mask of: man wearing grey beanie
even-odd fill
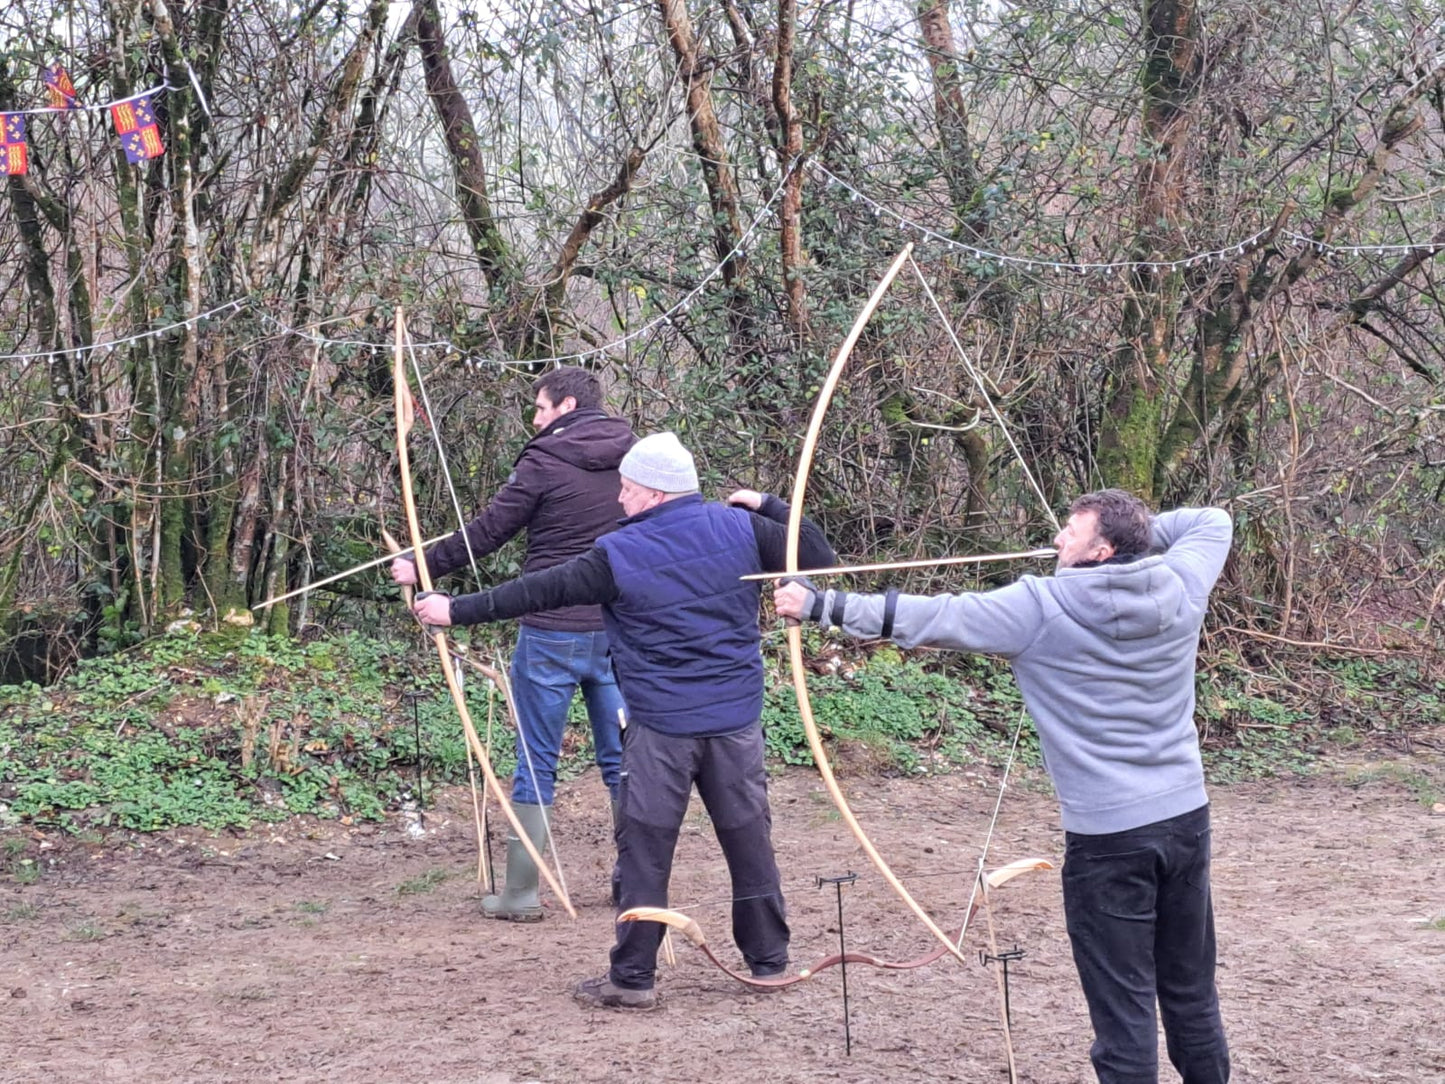
[[[434,594],[416,601],[415,612],[428,625],[472,624],[508,619],[562,605],[600,603],[619,684],[628,706],[616,838],[620,879],[619,908],[665,907],[674,851],[693,785],[703,800],[729,867],[732,884],[734,938],[753,976],[777,976],[787,968],[789,933],[772,842],[760,720],[764,691],[758,584],[742,576],[785,570],[787,504],[775,496],[739,489],[723,504],[703,500],[693,457],[673,432],[659,432],[639,440],[620,461],[620,502],[626,517],[585,555],[479,593],[455,598]],[[619,924],[608,973],[579,983],[573,994],[586,1005],[643,1011],[659,1004],[655,984],[656,958],[664,927],[645,922]],[[827,567],[836,557],[816,525],[804,518],[798,556],[804,567]]]

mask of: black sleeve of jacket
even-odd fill
[[[530,465],[528,456],[524,454],[509,479],[482,513],[467,524],[464,539],[462,529],[454,532],[427,551],[428,568],[434,579],[469,565],[468,542],[472,554],[478,558],[492,553],[530,524],[541,497],[541,491]]]
[[[765,495],[758,511],[752,515],[751,521],[763,570],[771,572],[785,571],[786,565],[786,528],[791,506],[774,495]],[[801,519],[799,542],[799,568],[810,569],[830,567],[836,563],[836,555],[817,525],[806,516]]]
[[[454,597],[451,602],[451,617],[454,624],[469,625],[510,619],[533,613],[557,609],[564,606],[609,603],[619,595],[606,553],[597,546],[587,552],[560,564],[524,575],[485,591]]]

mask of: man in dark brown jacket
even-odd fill
[[[596,375],[582,368],[564,367],[547,372],[534,383],[536,436],[523,447],[508,480],[486,509],[465,527],[432,547],[425,555],[433,578],[468,565],[469,557],[490,554],[524,528],[528,534],[524,573],[551,567],[590,550],[598,537],[615,528],[622,516],[617,466],[636,439],[628,423],[601,410],[602,394]],[[540,852],[547,842],[557,763],[570,704],[580,686],[593,731],[596,759],[616,810],[621,757],[620,727],[625,708],[615,680],[599,605],[565,607],[531,615],[521,621],[510,672],[520,729],[512,802],[532,842]],[[482,907],[487,917],[534,922],[543,916],[538,895],[538,871],[518,838],[508,837],[506,882],[501,894],[485,896]],[[417,582],[415,562],[403,556],[392,563],[392,578],[403,585]]]

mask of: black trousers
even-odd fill
[[[618,825],[616,831],[621,908],[668,905],[668,887],[677,839],[694,783],[710,817],[731,875],[733,936],[749,968],[760,975],[781,972],[788,963],[789,931],[771,839],[771,820],[763,760],[764,740],[758,724],[723,736],[699,738],[670,736],[635,724],[624,730]],[[664,928],[655,922],[617,923],[609,977],[614,986],[648,990],[654,986],[657,953]]]
[[[1154,1084],[1158,1079],[1156,1001],[1164,1026],[1168,1056],[1186,1084],[1222,1084],[1229,1079],[1229,1060],[1215,985],[1216,946],[1210,886],[1210,808],[1206,805],[1188,813],[1134,829],[1103,835],[1066,834],[1066,855],[1062,879],[1067,930],[1096,1036],[1090,1054],[1100,1084]]]

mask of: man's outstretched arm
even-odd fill
[[[438,626],[478,624],[499,621],[573,605],[603,604],[616,600],[618,592],[606,554],[597,546],[587,552],[560,564],[521,576],[484,591],[455,597],[435,592],[415,602],[414,610],[425,623]]]

